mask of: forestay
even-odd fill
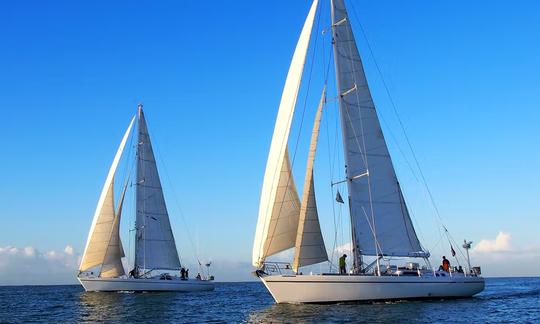
[[[252,262],[254,266],[258,266],[270,255],[293,247],[295,243],[298,224],[299,208],[299,203],[290,168],[287,151],[287,147],[290,129],[300,86],[308,48],[311,36],[318,0],[314,0],[303,27],[290,65],[281,99],[271,144],[264,177],[259,208],[259,214],[253,248]]]
[[[363,67],[343,0],[332,0],[332,14],[335,64],[340,102],[340,108],[346,164],[346,173],[348,180],[349,201],[355,246],[355,254],[377,255],[382,254],[396,256],[423,256],[422,248],[412,225],[407,208],[400,189],[367,82]]]
[[[135,266],[141,269],[180,269],[180,263],[170,223],[155,159],[142,107],[139,106],[137,157],[136,202],[136,228],[135,251]]]
[[[326,93],[326,86],[323,91],[317,111],[313,128],[309,151],[304,185],[295,248],[295,255],[293,263],[293,269],[296,273],[300,267],[318,263],[329,260],[327,254],[321,230],[318,216],[313,175],[314,162],[318,139],[322,110],[325,103]]]
[[[114,177],[127,140],[131,131],[135,118],[133,118],[130,123],[122,139],[119,147],[114,158],[101,193],[94,216],[79,269],[81,271],[85,271],[100,265],[104,263],[106,254],[113,235],[115,226],[114,222],[116,217],[114,207]],[[117,272],[123,272],[123,268],[118,268]],[[121,256],[117,256],[121,266],[120,260]],[[120,242],[119,235],[117,241]]]

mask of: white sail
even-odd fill
[[[125,274],[124,268],[122,263],[121,258],[125,256],[120,236],[120,223],[124,199],[127,188],[127,182],[122,192],[113,224],[107,249],[101,270],[100,277],[107,278],[112,278],[121,276]]]
[[[325,246],[320,226],[317,209],[313,176],[313,172],[315,156],[317,146],[322,109],[325,103],[326,93],[326,86],[323,91],[317,111],[313,128],[309,151],[304,185],[297,233],[295,247],[295,255],[293,263],[293,269],[296,273],[300,267],[318,263],[328,260],[327,252]]]
[[[355,256],[360,254],[373,255],[381,254],[395,256],[420,256],[425,255],[415,232],[397,179],[374,105],[355,40],[343,0],[332,0],[332,20],[335,64],[340,102],[340,111],[342,124],[350,209],[353,233]]]
[[[139,105],[137,156],[136,203],[136,227],[135,250],[135,266],[141,269],[179,269],[181,265],[179,259],[165,201],[154,155],[142,107]]]
[[[289,216],[274,212],[274,207],[279,199],[278,188],[283,172],[283,167],[289,164],[286,160],[287,145],[293,116],[301,81],[316,12],[318,0],[314,0],[301,32],[289,69],[281,99],[266,167],[262,188],[257,226],[253,248],[252,262],[254,266],[259,266],[267,256],[271,255],[267,242],[279,241],[272,237],[274,233],[270,230],[272,221],[277,223],[277,218]],[[298,214],[293,219],[282,220],[282,224],[287,224],[286,232],[296,233]],[[280,247],[272,250],[286,249],[295,246],[295,235],[293,234],[291,239],[284,240],[280,239]],[[292,175],[288,177],[292,180]]]
[[[111,236],[114,225],[115,214],[114,207],[114,176],[135,119],[133,117],[123,137],[112,163],[99,199],[92,223],[79,269],[81,271],[85,271],[97,266],[103,264]]]
[[[281,170],[278,181],[275,201],[272,207],[272,213],[268,227],[268,234],[263,244],[264,257],[266,257],[293,247],[295,243],[300,209],[300,202],[293,177],[287,149],[286,149]]]

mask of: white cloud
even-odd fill
[[[0,247],[0,285],[39,284],[57,284],[76,283],[76,272],[79,261],[79,255],[74,253],[73,248],[69,245],[62,251],[51,250],[42,252],[33,247],[18,248],[12,246]]]
[[[529,244],[519,245],[514,243],[510,234],[501,230],[494,239],[482,239],[471,251],[471,258],[473,265],[478,265],[482,266],[482,272],[487,276],[536,276],[540,275],[540,245],[536,244]]]
[[[339,255],[343,254],[352,255],[352,245],[351,241],[340,246],[337,246],[335,250],[335,252]]]
[[[11,246],[0,247],[0,285],[29,285],[52,284],[77,284],[76,278],[78,266],[80,261],[80,254],[70,245],[66,245],[63,250],[54,250],[40,251],[33,247],[20,248]],[[249,262],[220,259],[213,262],[210,269],[211,274],[215,275],[216,281],[245,281],[258,280],[250,274],[254,269]],[[197,264],[185,264],[190,270],[190,274],[195,276],[199,270]],[[123,263],[126,269],[129,269],[127,259],[123,257]],[[206,266],[202,271],[206,274]]]
[[[479,253],[507,252],[511,251],[511,247],[510,243],[511,239],[511,235],[507,233],[501,231],[494,240],[490,240],[484,239],[477,244],[472,251]]]
[[[69,245],[67,245],[64,249],[64,253],[66,253],[68,255],[73,255],[74,251],[73,247]]]

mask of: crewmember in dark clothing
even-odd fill
[[[339,258],[339,262],[340,274],[346,274],[346,261],[347,255],[345,254],[343,254],[343,256]]]
[[[445,256],[441,257],[443,258],[442,264],[443,268],[444,271],[449,272],[450,270],[450,262]]]

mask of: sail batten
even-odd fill
[[[385,141],[359,53],[343,0],[332,0],[332,12],[334,52],[334,58],[340,105],[340,110],[348,183],[351,222],[353,233],[355,264],[360,254],[371,255],[410,256],[424,253],[414,230],[403,196],[400,189],[388,149]],[[354,177],[365,173],[369,175],[364,177]]]
[[[318,4],[318,0],[314,0],[301,32],[289,69],[283,91],[276,121],[265,172],[261,194],[258,219],[253,248],[252,260],[253,266],[260,266],[267,256],[295,246],[298,225],[299,207],[299,201],[290,170],[287,146],[292,120],[300,86]],[[278,239],[273,236],[283,236]],[[285,204],[286,210],[282,213]]]
[[[326,93],[326,86],[323,91],[317,111],[313,128],[308,157],[301,207],[300,211],[299,222],[295,245],[295,254],[293,264],[293,269],[296,273],[300,267],[323,262],[328,260],[326,249],[320,226],[315,195],[315,191],[313,175],[314,162],[318,139],[322,110],[325,103]]]
[[[138,115],[137,167],[136,188],[136,223],[135,246],[135,267],[139,269],[179,269],[181,266],[171,226],[153,151],[144,114],[140,105]]]
[[[104,263],[108,247],[110,243],[111,236],[114,226],[115,215],[114,204],[114,178],[117,168],[135,119],[135,116],[131,121],[122,139],[109,171],[97,205],[85,248],[78,271],[85,271],[100,265]]]

